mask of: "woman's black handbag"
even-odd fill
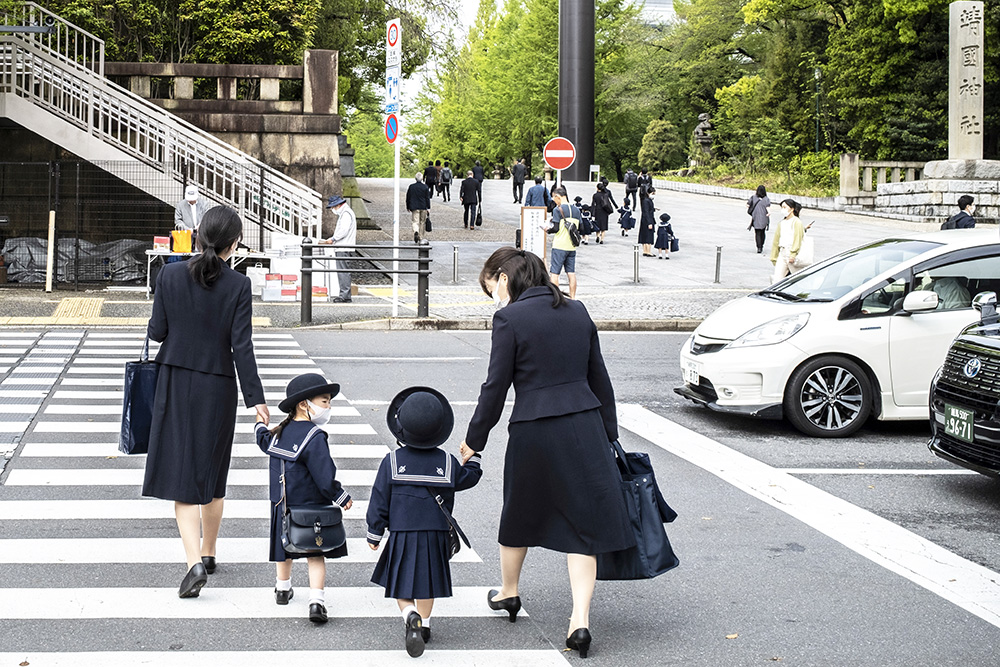
[[[149,361],[148,354],[149,339],[147,335],[139,360],[127,362],[125,366],[123,411],[119,443],[119,451],[125,454],[147,454],[151,429],[153,408],[158,372],[158,364]]]
[[[457,522],[445,506],[443,499],[440,495],[435,493],[429,488],[425,487],[428,492],[435,500],[445,517],[449,525],[448,537],[449,555],[449,560],[455,556],[460,550],[462,542],[471,549],[471,544],[466,536]]]
[[[677,566],[679,562],[672,549],[663,526],[676,518],[676,513],[665,501],[657,485],[648,454],[633,452],[627,454],[616,440],[611,445],[615,452],[624,496],[631,527],[636,539],[636,546],[625,550],[597,555],[597,579],[602,580],[628,580],[653,578]]]
[[[285,461],[281,460],[282,499],[283,513],[281,531],[282,548],[286,553],[300,555],[319,555],[339,548],[346,543],[346,532],[342,522],[342,509],[337,505],[320,505],[288,507],[285,484]]]

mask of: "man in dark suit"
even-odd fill
[[[430,196],[433,197],[434,191],[439,179],[439,173],[438,168],[434,165],[433,161],[429,161],[427,166],[424,170],[424,181],[427,187],[430,192]]]
[[[415,182],[410,184],[407,190],[405,203],[406,209],[411,215],[415,244],[420,242],[420,232],[425,225],[430,207],[431,192],[423,182],[423,174],[417,173],[415,177]]]
[[[942,225],[941,229],[959,229],[974,228],[976,223],[973,214],[975,210],[975,206],[973,197],[969,195],[962,195],[957,202],[960,209],[959,213],[955,214]]]
[[[460,200],[464,207],[464,211],[463,220],[465,228],[475,230],[475,224],[479,200],[479,191],[480,185],[478,180],[474,176],[474,172],[471,170],[467,172],[467,178],[463,180],[460,189]]]
[[[524,162],[524,158],[520,158],[513,166],[511,170],[512,176],[514,203],[521,203],[523,199],[523,191],[527,170]]]
[[[479,160],[476,160],[473,168],[472,169],[472,173],[478,184],[478,200],[482,201],[482,184],[485,179],[485,172]]]

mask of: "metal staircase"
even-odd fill
[[[33,2],[25,2],[17,12],[0,18],[6,26],[30,26],[38,31],[0,33],[0,115],[89,161],[95,162],[141,190],[173,206],[181,197],[183,182],[197,184],[204,197],[237,210],[244,221],[244,242],[258,251],[266,230],[301,236],[319,237],[322,214],[322,196],[317,192],[104,78],[104,42]]]

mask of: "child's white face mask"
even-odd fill
[[[330,407],[322,408],[307,400],[307,405],[311,414],[310,420],[317,425],[324,425],[329,421],[331,409]]]

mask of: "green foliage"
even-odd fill
[[[354,113],[345,125],[345,133],[351,146],[355,149],[354,165],[356,175],[360,177],[392,177],[394,173],[394,148],[384,139],[381,115],[359,112]]]
[[[648,124],[638,155],[639,164],[653,171],[661,171],[678,167],[682,164],[686,156],[686,146],[676,127],[668,121],[654,119]]]

